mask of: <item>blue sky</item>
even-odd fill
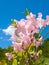
[[[11,23],[11,19],[13,18],[14,19],[20,20],[21,18],[25,18],[25,15],[20,12],[26,11],[24,10],[27,8],[33,13],[37,15],[38,12],[42,12],[43,16],[43,18],[46,18],[46,15],[49,15],[49,0],[0,0],[0,47],[4,48],[7,47],[13,43],[9,40],[8,40],[10,36],[9,35],[7,36],[3,33],[1,29],[7,28]],[[48,25],[43,33],[44,35],[45,33],[49,28],[49,27]],[[47,36],[48,38],[49,36],[49,35]]]

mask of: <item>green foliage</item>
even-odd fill
[[[23,12],[21,13],[28,15],[30,14],[29,10],[26,8],[27,9]]]
[[[35,64],[31,59],[29,62],[29,65],[34,65]]]
[[[22,52],[18,52],[17,56],[22,57]]]
[[[22,60],[20,60],[18,64],[19,65],[25,65],[24,61]]]
[[[49,58],[43,57],[43,56],[39,58],[41,59],[39,59],[36,61],[35,61],[34,65],[48,65],[49,63]]]
[[[17,25],[15,21],[13,20],[15,19],[11,19],[12,23],[13,26],[16,27],[17,27]]]
[[[5,49],[0,48],[0,60],[6,59],[5,53],[8,51]]]
[[[44,30],[44,28],[43,28],[38,32],[40,33],[35,33],[34,36],[36,39],[37,41],[39,39]]]
[[[18,60],[14,59],[12,65],[17,65],[17,61]]]
[[[41,56],[42,54],[42,50],[40,50],[38,51]]]
[[[0,48],[0,60],[8,59],[7,58],[7,56],[6,58],[5,53],[10,52],[14,51],[13,50],[13,48],[14,47],[10,46],[7,48],[3,48],[5,49]]]
[[[12,65],[13,64],[13,60],[6,60],[7,65]]]
[[[7,52],[12,52],[13,51],[13,47],[12,46],[8,46],[8,48],[6,48]]]
[[[41,34],[39,33],[35,33],[34,36],[36,39],[37,40],[41,37],[39,35]]]
[[[43,54],[45,57],[49,57],[49,39],[48,39],[44,40],[44,41],[41,47],[41,48],[43,52]]]
[[[7,65],[6,61],[5,60],[1,60],[0,63],[0,65]]]
[[[30,13],[28,9],[26,7],[26,12],[25,10],[26,15],[29,15]]]
[[[36,48],[33,43],[29,46],[28,51],[29,52],[31,52],[36,50]]]

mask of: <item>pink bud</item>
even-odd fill
[[[40,43],[41,42],[43,41],[43,37],[41,36],[39,39]]]
[[[41,42],[37,41],[36,40],[35,46],[38,47],[41,45]]]
[[[12,55],[13,54],[9,53],[4,54],[8,57],[8,60],[11,60],[12,59]]]

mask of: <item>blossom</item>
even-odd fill
[[[31,38],[28,36],[23,36],[22,41],[21,41],[24,49],[27,49],[31,42]]]
[[[41,28],[46,26],[46,25],[45,21],[40,18],[37,18],[37,24],[38,28],[40,28],[41,30]]]
[[[38,47],[42,44],[41,43],[40,41],[36,41],[35,46]]]
[[[43,37],[41,36],[39,39],[40,43],[41,42],[43,41]]]
[[[30,20],[31,20],[35,19],[35,15],[33,13],[32,15],[32,11],[30,14],[25,17]]]
[[[22,49],[22,43],[19,43],[15,42],[14,44],[13,42],[14,51],[18,51],[16,50],[21,51]]]
[[[38,14],[38,18],[42,18],[42,13],[40,11]]]
[[[34,43],[35,46],[38,47],[40,46],[43,40],[43,39],[42,35],[39,39],[38,37],[38,41],[34,36],[35,33],[39,33],[40,32],[39,28],[42,29],[40,28],[47,26],[45,25],[49,25],[49,16],[46,17],[46,20],[42,18],[42,13],[38,13],[38,17],[36,18],[34,13],[33,15],[31,11],[30,14],[29,13],[26,17],[26,19],[22,19],[19,21],[15,19],[13,21],[14,25],[10,25],[8,28],[3,30],[6,34],[10,34],[11,36],[11,37],[13,44],[14,50],[17,51],[15,50],[21,51],[28,48],[31,43]],[[15,24],[16,26],[17,27],[14,26]]]
[[[26,34],[26,31],[24,27],[19,27],[15,30],[15,34],[19,34],[21,32],[24,34]]]
[[[31,32],[37,33],[38,31],[38,29],[35,23],[31,21],[28,21],[25,26],[25,28],[28,33],[33,33]]]
[[[8,60],[12,60],[12,53],[7,53],[5,54],[8,58]]]
[[[25,21],[26,20],[22,19],[17,23],[22,27],[26,26],[25,25]]]
[[[46,26],[45,20],[43,19],[42,18],[42,13],[38,13],[37,24],[38,28],[41,28]]]
[[[11,38],[12,41],[17,42],[18,40],[17,36],[15,35],[14,34]]]

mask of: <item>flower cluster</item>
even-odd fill
[[[44,39],[42,35],[41,37],[41,33],[40,30],[41,30],[48,25],[49,25],[49,16],[46,16],[46,20],[44,19],[42,19],[42,13],[38,13],[38,17],[36,19],[36,15],[35,15],[31,13],[26,16],[26,21],[25,19],[21,19],[20,21],[13,19],[15,20],[12,19],[13,24],[9,26],[6,30],[2,30],[8,34],[12,35],[11,36],[12,44],[14,45],[12,45],[14,49],[14,52],[19,52],[26,53],[27,52],[28,54],[28,51],[30,55],[31,52],[29,51],[28,50],[31,45],[36,47],[37,48],[41,45]],[[6,53],[6,57],[7,56],[9,60],[12,59],[12,54],[10,53]],[[33,58],[37,59],[36,55],[37,56],[39,57],[39,53],[41,52],[37,51],[35,52]],[[32,51],[34,52],[34,50]],[[31,58],[31,55],[30,56]]]

